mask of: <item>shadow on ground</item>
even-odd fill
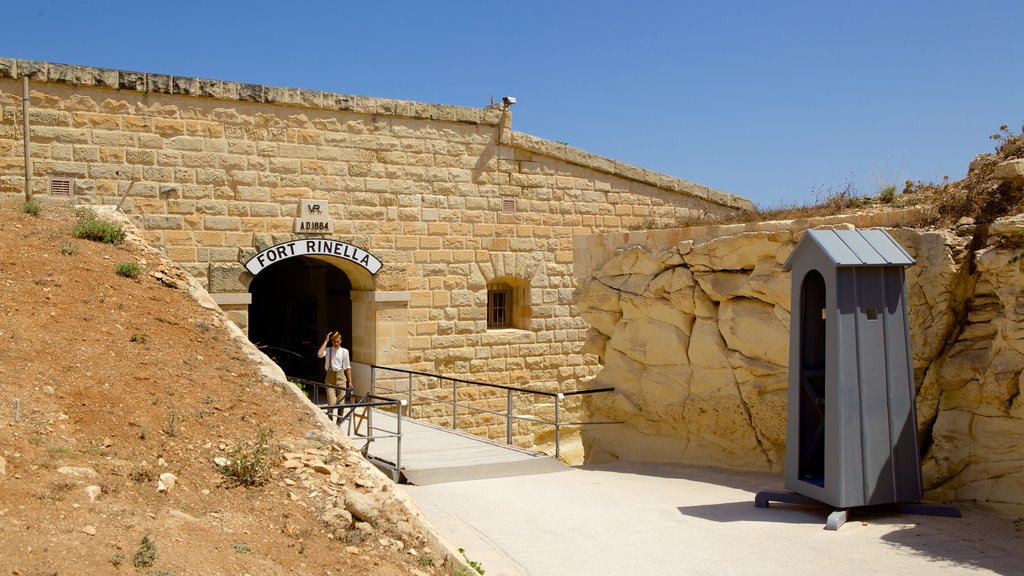
[[[896,553],[901,552],[926,558],[947,569],[950,565],[971,569],[982,569],[1005,575],[1024,575],[1024,519],[1011,514],[987,510],[970,504],[959,504],[963,517],[957,518],[903,513],[883,507],[852,509],[848,524],[829,536],[842,539],[845,531],[856,530],[855,524],[884,526],[889,530],[879,538]],[[742,498],[716,503],[676,507],[681,515],[722,523],[739,522],[774,522],[782,524],[819,524],[823,530],[832,507],[800,505],[772,502],[768,508],[754,507],[754,495],[761,490],[785,491],[782,475],[662,463],[613,462],[604,464],[584,465],[579,469],[652,477],[669,478],[730,488],[748,493],[749,499]]]

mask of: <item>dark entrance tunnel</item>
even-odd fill
[[[339,330],[342,334],[344,347],[351,351],[352,339],[351,282],[343,271],[319,259],[311,257],[295,257],[271,265],[255,276],[250,285],[252,300],[249,309],[249,339],[278,364],[288,376],[320,381],[324,376],[323,361],[316,357],[316,352],[329,330]]]

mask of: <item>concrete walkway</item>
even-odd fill
[[[409,418],[402,418],[401,458],[402,476],[405,481],[418,485],[564,471],[566,467],[551,456],[535,451],[523,449]],[[398,430],[397,416],[382,410],[374,410],[372,414],[373,435],[381,437],[370,444],[369,455],[393,465],[398,459],[399,446],[397,438],[387,436]],[[365,420],[357,419],[358,430],[365,432]]]
[[[830,510],[773,503],[770,508],[757,509],[752,502],[758,490],[784,490],[779,476],[673,465],[617,463],[534,475],[485,479],[418,486],[403,486],[446,541],[482,565],[488,576],[657,575],[897,575],[1024,574],[1024,522],[983,510],[961,507],[963,518],[915,516],[890,514],[853,518],[838,531],[826,531],[823,526]]]

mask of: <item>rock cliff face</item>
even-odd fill
[[[949,229],[911,228],[919,214],[912,210],[880,214],[608,235],[576,239],[577,306],[590,328],[585,351],[599,356],[603,365],[593,385],[616,387],[616,393],[588,398],[591,419],[623,421],[622,425],[594,427],[583,434],[587,460],[646,459],[780,471],[784,462],[787,408],[786,399],[790,309],[790,276],[781,267],[805,230],[818,227],[845,228],[885,227],[918,262],[906,271],[919,427],[925,485],[931,497],[952,500],[980,500],[1024,504],[1024,406],[1019,395],[1024,364],[1024,264],[1009,261],[1024,248],[1024,215],[997,221],[988,227],[965,224]]]

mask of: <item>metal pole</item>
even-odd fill
[[[412,393],[412,374],[408,374],[407,393],[408,404],[407,413],[408,416],[412,417],[411,409],[413,404]]]
[[[131,181],[125,191],[122,195],[118,204],[116,210],[120,211],[128,195],[133,187],[135,182]],[[120,172],[117,173],[119,176]]]
[[[560,455],[560,419],[559,410],[560,400],[564,397],[562,393],[558,393],[555,397],[555,422],[556,454],[555,452],[556,460]]]
[[[512,390],[507,390],[507,404],[506,427],[507,444],[512,445],[512,415],[513,409]]]
[[[26,202],[32,202],[32,168],[30,152],[29,104],[29,97],[28,76],[22,75],[22,86],[23,94],[22,98],[23,104],[23,124],[25,187],[25,196]]]

